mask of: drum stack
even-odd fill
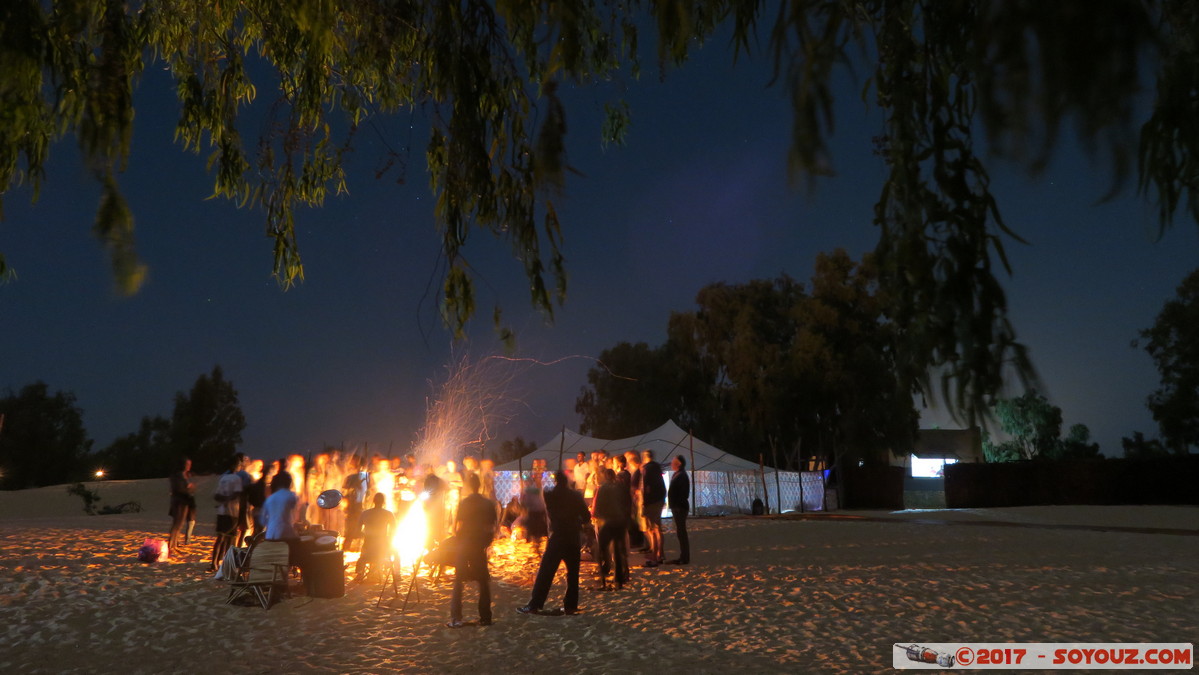
[[[345,575],[343,551],[337,549],[338,532],[330,530],[316,530],[310,534],[311,542],[305,542],[307,563],[304,569],[304,578],[309,597],[338,598],[345,596]],[[342,494],[336,490],[326,490],[320,494],[317,500],[318,506],[323,509],[336,508],[342,499]]]

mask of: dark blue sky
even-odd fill
[[[394,174],[374,179],[382,148],[365,130],[351,162],[350,193],[300,215],[298,228],[307,281],[284,293],[270,275],[271,243],[263,234],[262,214],[212,199],[203,160],[173,146],[174,107],[153,75],[139,99],[133,157],[121,181],[136,217],[139,250],[151,271],[143,291],[130,299],[116,294],[103,250],[90,233],[99,192],[70,143],[57,145],[41,200],[33,206],[23,190],[7,194],[0,246],[19,278],[1,287],[0,387],[16,389],[35,380],[75,393],[97,448],[136,428],[142,415],[170,415],[174,396],[218,363],[238,389],[247,421],[244,450],[258,457],[313,450],[326,443],[405,449],[421,426],[432,383],[445,377],[451,339],[436,317],[438,250],[423,162],[419,114],[378,122],[393,145],[413,144],[403,185]],[[519,435],[540,444],[564,426],[578,428],[573,404],[594,357],[619,341],[661,343],[670,310],[688,310],[702,285],[786,274],[807,281],[817,253],[843,247],[858,259],[878,237],[871,220],[884,172],[870,145],[881,124],[858,98],[860,83],[843,86],[832,143],[837,177],[820,180],[811,194],[787,182],[790,107],[781,88],[767,88],[769,68],[751,60],[734,67],[723,44],[715,44],[660,83],[654,67],[626,89],[634,118],[626,147],[600,150],[598,124],[603,97],[590,90],[569,90],[569,160],[583,176],[571,176],[558,206],[565,228],[569,294],[552,327],[530,308],[521,269],[503,242],[476,231],[467,252],[476,269],[479,310],[469,348],[476,357],[497,350],[490,329],[491,307],[498,302],[518,331],[519,355],[557,364],[522,368],[511,393],[524,402],[499,438]],[[1068,426],[1084,422],[1107,455],[1120,455],[1120,437],[1136,430],[1157,435],[1143,401],[1159,381],[1147,354],[1129,346],[1199,260],[1197,227],[1183,222],[1156,244],[1153,211],[1127,190],[1116,199],[1099,205],[1111,177],[1066,142],[1047,171],[1034,179],[1006,164],[992,163],[993,186],[1008,224],[1033,243],[1008,243],[1015,276],[1006,283],[1011,314]],[[952,426],[943,411],[930,411],[926,423]]]

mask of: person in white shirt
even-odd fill
[[[237,535],[237,527],[241,494],[244,488],[242,477],[237,473],[240,467],[240,458],[234,458],[230,463],[228,470],[220,476],[214,494],[216,505],[216,536],[212,552],[212,561],[209,568],[209,572],[215,572],[221,561]]]

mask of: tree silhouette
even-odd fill
[[[1148,399],[1148,406],[1159,426],[1163,444],[1176,454],[1187,454],[1192,448],[1199,447],[1199,269],[1187,276],[1177,289],[1176,297],[1167,302],[1158,315],[1152,327],[1141,332],[1141,337],[1161,376],[1161,385]]]
[[[47,384],[40,381],[23,387],[18,394],[11,393],[0,401],[0,417],[4,421],[0,430],[0,485],[7,489],[18,489],[56,484],[82,479],[88,475],[90,467],[88,453],[92,444],[83,426],[82,415],[73,393],[60,391],[50,395]]]
[[[442,312],[457,332],[476,309],[465,245],[472,230],[488,231],[509,245],[528,279],[533,304],[549,314],[565,294],[562,227],[554,204],[569,168],[565,154],[566,111],[556,92],[560,84],[583,85],[639,75],[642,26],[656,27],[657,59],[663,69],[684,64],[690,50],[728,28],[734,59],[763,43],[794,106],[789,165],[799,180],[829,175],[835,166],[827,141],[834,127],[835,77],[865,73],[862,99],[879,107],[884,123],[875,147],[888,172],[875,206],[880,277],[903,333],[895,358],[925,396],[943,394],[951,410],[973,423],[1001,390],[1008,367],[1031,385],[1037,377],[1010,321],[999,275],[1009,271],[1004,242],[1022,240],[1001,218],[984,155],[1014,160],[1034,173],[1047,164],[1065,123],[1072,122],[1084,146],[1111,171],[1114,192],[1136,166],[1139,191],[1157,206],[1163,230],[1180,210],[1199,217],[1199,68],[1199,12],[1194,3],[1121,0],[1100,3],[880,0],[707,0],[647,3],[319,0],[251,0],[231,4],[198,0],[11,0],[0,4],[0,192],[30,183],[36,197],[54,144],[72,136],[103,189],[94,226],[122,288],[134,292],[146,273],[136,252],[133,217],[118,185],[134,127],[134,90],[147,66],[169,70],[179,104],[177,140],[188,152],[204,153],[214,177],[214,194],[261,210],[274,247],[274,272],[285,286],[304,277],[295,231],[297,208],[318,206],[346,185],[343,159],[361,125],[381,116],[423,110],[431,126],[425,156],[446,263]],[[606,140],[618,140],[629,122],[625,106],[607,101]],[[252,109],[264,132],[249,144],[242,139],[243,114]],[[1157,96],[1138,130],[1137,103],[1148,88]],[[930,371],[940,373],[940,392],[932,386]]]
[[[870,260],[858,265],[841,250],[818,257],[810,291],[785,275],[773,280],[754,280],[741,285],[711,284],[698,292],[696,311],[674,313],[670,318],[667,343],[657,348],[623,343],[602,353],[576,403],[584,431],[607,437],[632,436],[671,419],[727,450],[756,461],[760,454],[779,454],[779,460],[797,465],[801,455],[831,461],[842,456],[865,460],[884,460],[890,451],[902,454],[910,449],[918,419],[911,399],[914,383],[902,379],[895,359],[896,327],[884,314],[886,304],[877,294],[877,270]]]
[[[187,394],[177,393],[170,428],[171,443],[178,457],[191,457],[196,473],[219,473],[227,469],[242,441],[241,433],[247,424],[239,405],[237,392],[230,381],[225,380],[219,364],[207,375],[201,375]]]

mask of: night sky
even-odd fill
[[[173,397],[218,363],[237,389],[247,421],[243,449],[255,457],[312,451],[326,444],[406,450],[422,425],[427,398],[451,360],[451,338],[438,319],[439,251],[423,160],[424,130],[421,114],[393,116],[362,132],[350,163],[350,193],[299,215],[298,235],[307,281],[285,293],[271,276],[271,241],[264,236],[263,214],[208,197],[212,184],[201,157],[186,154],[171,142],[176,116],[170,87],[162,73],[150,73],[141,84],[131,164],[120,180],[136,219],[139,252],[151,271],[142,292],[129,298],[118,296],[102,246],[91,235],[99,191],[70,140],[56,146],[41,200],[31,206],[27,189],[6,194],[0,246],[19,277],[0,287],[0,388],[16,391],[37,379],[76,395],[97,450],[136,428],[144,415],[171,415]],[[733,61],[724,43],[711,43],[695,60],[660,81],[652,61],[641,79],[594,89],[567,89],[571,175],[557,205],[564,225],[569,289],[551,327],[530,307],[522,270],[506,244],[478,230],[466,252],[475,269],[479,308],[466,349],[476,358],[498,351],[489,319],[498,302],[518,334],[518,355],[556,364],[523,367],[511,391],[523,403],[496,441],[520,435],[540,445],[562,427],[578,428],[574,402],[595,356],[620,341],[662,343],[670,311],[691,309],[698,289],[714,281],[737,283],[784,273],[807,282],[817,253],[843,247],[857,260],[878,240],[871,218],[885,171],[870,142],[881,131],[881,118],[860,101],[861,82],[842,81],[832,146],[837,176],[817,181],[814,192],[788,181],[786,166],[791,111],[784,89],[771,87],[766,59]],[[1129,344],[1146,328],[1185,275],[1199,264],[1198,228],[1184,220],[1157,243],[1154,210],[1134,197],[1131,182],[1115,200],[1100,203],[1111,177],[1066,141],[1050,167],[1035,178],[1009,164],[991,162],[993,187],[1007,222],[1033,244],[1008,243],[1015,274],[1005,285],[1017,334],[1030,348],[1053,403],[1063,408],[1064,426],[1084,422],[1107,456],[1120,456],[1120,438],[1139,430],[1154,438],[1158,431],[1143,402],[1160,381],[1147,354]],[[624,89],[634,122],[624,147],[600,149],[599,112],[609,93]],[[406,170],[374,178],[384,150],[376,131],[397,149],[409,144]],[[942,409],[925,413],[926,425],[954,426]]]

